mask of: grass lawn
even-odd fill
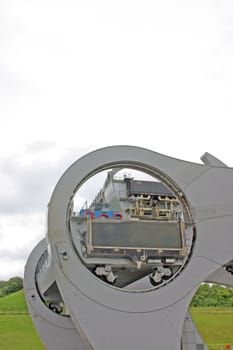
[[[12,314],[17,313],[15,314],[24,313],[28,313],[28,309],[23,291],[22,289],[21,291],[19,291],[9,295],[2,298],[0,298],[0,314]]]
[[[42,344],[40,339],[34,328],[33,324],[29,315],[25,315],[21,314],[22,315],[0,315],[0,349],[9,350],[45,350],[45,348]]]
[[[210,350],[220,350],[221,348],[225,349],[226,344],[233,344],[233,308],[192,308],[191,313],[197,327],[200,333]]]
[[[29,315],[23,291],[20,291],[0,299],[0,349],[9,350],[45,350],[45,349],[36,331]],[[205,342],[210,350],[216,350],[225,349],[226,344],[233,344],[233,308],[191,308],[191,313],[199,331]]]
[[[23,291],[21,291],[14,293],[0,299],[0,349],[9,350],[46,350],[42,343],[36,331],[29,315],[28,310]]]

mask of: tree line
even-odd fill
[[[191,306],[196,307],[233,307],[233,288],[223,287],[225,286],[215,284],[211,284],[203,283],[205,284],[201,284],[192,301]]]
[[[23,279],[20,277],[13,277],[6,281],[0,281],[0,298],[10,294],[18,291],[22,289],[23,287]]]

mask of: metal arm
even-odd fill
[[[231,269],[233,238],[232,230],[233,220],[233,170],[211,155],[207,154],[203,157],[204,164],[197,164],[165,156],[143,148],[128,146],[112,146],[89,153],[71,165],[56,185],[49,204],[48,217],[47,245],[43,242],[43,248],[37,248],[27,262],[25,276],[25,291],[33,320],[46,345],[49,350],[61,349],[130,350],[155,348],[161,350],[183,350],[206,349],[193,324],[187,311],[190,303],[199,285],[205,281],[214,281],[233,286]],[[169,203],[179,203],[183,215],[150,216],[150,220],[145,220],[145,207],[138,217],[129,217],[133,210],[128,210],[128,220],[124,214],[120,226],[118,220],[106,220],[106,225],[99,223],[100,218],[92,217],[72,217],[72,203],[75,193],[90,177],[106,169],[121,169],[130,168],[142,171],[156,178],[169,189],[164,198],[154,192],[150,194],[152,204],[163,200]],[[194,337],[187,337],[188,321],[192,326]],[[62,320],[62,327],[55,322],[50,321],[50,317]],[[62,341],[59,348],[55,339],[55,335]],[[116,233],[110,237],[109,231]]]

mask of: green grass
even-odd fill
[[[9,350],[45,350],[40,338],[35,329],[28,311],[27,305],[25,299],[23,289],[21,291],[11,294],[0,299],[0,349]]]
[[[23,290],[22,290],[15,293],[9,295],[2,298],[0,298],[0,314],[10,314],[17,313],[15,314],[22,313],[28,313],[28,310],[24,295]]]
[[[41,341],[33,326],[30,316],[21,314],[22,315],[0,315],[0,349],[9,350],[45,350],[45,348],[41,342]]]
[[[210,308],[192,308],[191,311],[193,319],[200,333],[210,350],[217,350],[221,349],[221,347],[225,350],[226,344],[233,344],[233,308],[214,308],[208,307]]]
[[[20,291],[0,299],[0,349],[9,350],[45,350],[31,320],[26,303],[23,291]],[[226,344],[233,344],[233,308],[212,308],[191,308],[191,313],[194,320],[200,333],[210,350],[220,350],[221,348],[225,349]]]

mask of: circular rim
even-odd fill
[[[131,146],[112,146],[95,151],[88,154],[75,162],[65,173],[61,178],[56,186],[50,201],[48,215],[48,236],[52,250],[58,265],[61,265],[57,252],[59,242],[64,242],[69,248],[70,258],[62,263],[62,269],[68,279],[79,291],[90,299],[107,307],[118,310],[130,312],[149,312],[153,310],[163,308],[167,305],[170,305],[184,296],[185,291],[180,280],[182,276],[187,269],[182,268],[182,273],[164,288],[154,288],[137,292],[113,287],[101,281],[90,272],[86,268],[77,256],[72,246],[68,228],[68,220],[70,208],[70,204],[77,190],[92,176],[103,170],[121,166],[143,171],[163,181],[173,192],[186,210],[186,214],[192,222],[191,213],[187,200],[182,189],[182,182],[179,181],[179,173],[177,169],[186,162],[168,157],[162,155],[145,149]]]
[[[184,258],[184,260],[182,264],[174,274],[163,282],[162,283],[155,286],[151,286],[150,288],[138,289],[129,289],[125,288],[117,287],[106,282],[105,282],[99,278],[100,279],[102,283],[106,283],[109,286],[113,288],[121,289],[122,291],[129,292],[141,292],[153,290],[158,289],[166,285],[175,279],[181,272],[184,268],[187,263],[188,259],[191,254],[191,250]],[[140,171],[146,173],[144,174],[150,175],[154,178],[162,180],[165,177],[151,169],[143,167],[143,169],[141,169],[140,165],[134,163],[133,165],[129,164],[127,164],[127,169]],[[86,179],[84,178],[80,187],[79,183],[76,188],[76,191],[73,196],[70,200],[68,207],[72,206],[72,202],[73,198],[77,193],[78,191],[82,186],[84,184],[92,177],[100,173],[100,172],[110,170],[106,164],[105,168],[100,171],[96,173],[96,169],[93,169],[93,174],[90,174]],[[68,229],[72,243],[74,249],[78,256],[79,256],[79,254],[74,243],[71,232],[69,226]],[[95,276],[85,264],[80,256],[80,260],[87,269],[89,273],[90,272]],[[115,163],[114,168],[120,168],[120,164],[116,164]],[[186,217],[188,216],[187,205],[184,208],[186,211]],[[67,210],[68,215],[72,214],[71,213],[71,210]],[[69,221],[70,217],[67,218],[67,224]],[[174,191],[174,184],[172,190]],[[182,207],[183,209],[183,204],[181,202]],[[121,167],[123,166],[121,163]],[[179,193],[179,191],[176,192]]]

